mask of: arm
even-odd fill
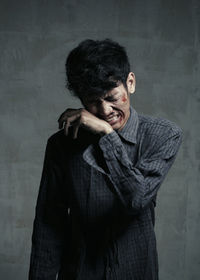
[[[99,142],[99,145],[101,149],[109,171],[108,175],[113,185],[116,194],[121,202],[128,211],[130,213],[135,214],[149,205],[149,204],[155,196],[169,169],[173,163],[181,142],[181,132],[179,128],[172,128],[160,137],[158,137],[157,142],[146,150],[138,160],[134,167],[130,160],[126,150],[119,136],[115,131],[102,137]]]
[[[78,134],[79,128],[82,127],[95,134],[103,135],[111,133],[113,130],[111,126],[104,120],[98,118],[85,109],[82,108],[78,109],[68,109],[62,113],[58,120],[59,125],[59,129],[63,128],[64,125],[64,131],[66,136],[68,135],[68,131],[70,126],[74,127],[73,128],[73,138],[76,139]]]
[[[29,280],[50,280],[56,279],[56,275],[59,270],[63,250],[65,246],[67,223],[67,204],[61,198],[65,196],[62,193],[62,183],[61,171],[55,162],[53,152],[55,153],[55,147],[54,150],[49,140],[46,150],[43,170],[37,202],[36,208],[36,212],[33,229],[31,257],[29,275]]]
[[[161,134],[156,136],[156,141],[150,142],[146,142],[147,149],[138,160],[134,167],[130,159],[121,139],[115,130],[114,131],[110,125],[104,121],[97,118],[84,109],[75,110],[69,109],[63,113],[59,119],[60,128],[65,123],[66,136],[68,133],[68,128],[70,125],[74,126],[75,132],[75,139],[80,125],[94,133],[98,133],[102,136],[99,142],[99,146],[102,151],[104,159],[108,168],[108,172],[104,170],[98,165],[98,161],[96,161],[95,150],[94,146],[92,145],[84,152],[83,157],[87,163],[91,165],[101,172],[108,176],[115,190],[115,192],[121,202],[130,213],[136,213],[149,205],[149,204],[154,198],[158,190],[173,162],[180,146],[182,133],[180,129],[174,125],[171,127],[169,126],[163,127]]]

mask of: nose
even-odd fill
[[[106,102],[104,99],[99,105],[98,112],[99,110],[99,115],[102,117],[106,117],[112,113],[113,109],[109,102]]]

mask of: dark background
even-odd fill
[[[66,107],[80,107],[79,102],[66,91],[65,84],[64,62],[68,52],[82,40],[88,38],[97,39],[112,38],[126,47],[137,79],[136,94],[132,96],[131,102],[138,112],[167,118],[177,123],[184,130],[184,139],[176,161],[159,192],[156,214],[157,218],[156,228],[161,280],[200,280],[200,188],[199,184],[200,154],[199,119],[200,105],[199,82],[200,74],[200,0],[174,0],[113,0],[89,1],[73,0],[28,0],[18,1],[0,0],[0,120],[1,130],[0,178],[1,182],[0,195],[0,278],[8,280],[14,279],[27,280],[30,253],[32,226],[46,142],[47,138],[57,130],[57,118]]]

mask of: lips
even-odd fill
[[[112,125],[121,120],[121,115],[120,114],[116,114],[112,116],[111,117],[106,119],[107,122],[111,125]]]

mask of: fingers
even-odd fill
[[[67,135],[68,135],[68,131],[70,126],[70,121],[68,119],[63,123],[64,125],[64,134]]]
[[[67,109],[67,110],[63,112],[60,116],[58,120],[59,125],[59,129],[65,128],[64,129],[65,136],[66,135],[68,135],[69,127],[72,126],[73,126],[73,137],[74,139],[77,138],[78,131],[80,126],[80,121],[81,113],[82,109]]]
[[[59,129],[62,129],[63,127],[63,125],[65,121],[64,122],[65,114],[67,114],[67,110],[63,112],[58,119],[59,127]]]
[[[76,139],[78,134],[78,132],[80,125],[80,121],[78,122],[77,123],[74,127],[73,132],[73,139]]]
[[[68,135],[68,131],[70,126],[74,126],[75,127],[79,118],[80,118],[80,116],[74,115],[75,116],[71,116],[65,119],[64,122],[65,123],[64,126],[64,131],[65,135]]]
[[[71,110],[74,110],[72,109],[68,109],[64,111],[60,116],[58,120],[59,125],[59,129],[62,129],[64,124],[66,123],[67,119],[71,114]]]

